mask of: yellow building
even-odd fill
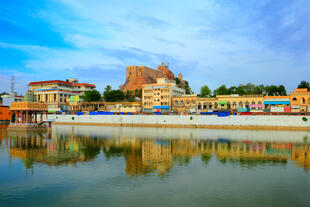
[[[197,100],[197,110],[202,112],[213,111],[224,110],[237,111],[241,109],[248,108],[252,110],[250,111],[262,111],[264,106],[263,105],[263,95],[253,95],[241,96],[233,94],[231,95],[219,95],[213,98],[205,98],[199,97]]]
[[[299,89],[295,89],[295,91],[294,92],[290,92],[290,100],[291,108],[292,112],[310,112],[310,91],[309,91],[305,88],[301,88]]]
[[[78,83],[78,79],[67,79],[66,81],[56,80],[44,81],[32,82],[27,85],[31,87],[30,88],[34,93],[38,102],[43,102],[48,104],[48,111],[51,112],[59,111],[63,105],[67,105],[70,100],[71,95],[72,96],[82,96],[85,91],[93,89],[96,87],[95,85],[86,83]]]
[[[130,113],[136,113],[141,112],[141,102],[81,102],[76,106],[72,106],[74,110],[79,111],[87,112],[88,111],[102,111]]]
[[[185,95],[172,97],[172,111],[179,113],[193,113],[197,111],[197,95],[195,94],[191,94],[189,95]]]
[[[47,127],[38,123],[43,121],[43,115],[45,114],[47,118],[47,106],[46,104],[37,102],[37,101],[33,92],[34,91],[28,90],[25,96],[21,102],[13,102],[10,107],[10,122],[9,129],[44,129]],[[40,120],[37,119],[40,118]]]
[[[143,85],[143,94],[142,98],[143,110],[145,112],[167,112],[171,111],[172,102],[172,97],[176,96],[180,96],[184,94],[185,94],[185,90],[176,86],[176,84],[174,80],[168,80],[165,78],[157,78],[157,83],[151,84],[147,84]]]

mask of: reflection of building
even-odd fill
[[[156,170],[158,174],[164,175],[172,166],[171,159],[171,146],[169,141],[165,140],[144,140],[142,146],[142,161],[144,169],[152,170]]]
[[[292,149],[291,160],[299,166],[304,168],[306,169],[310,169],[310,144],[305,144],[307,145],[301,144],[295,144],[297,145],[293,145]]]
[[[256,141],[252,142],[247,140],[243,141],[232,141],[227,139],[209,140],[203,140],[187,138],[181,139],[146,139],[127,136],[123,137],[93,137],[85,135],[72,135],[72,132],[61,133],[53,132],[51,135],[46,132],[42,133],[25,133],[13,131],[15,132],[9,132],[8,136],[4,135],[4,138],[9,137],[8,142],[4,139],[0,137],[0,143],[6,144],[9,149],[10,156],[21,159],[26,168],[32,168],[35,163],[40,163],[52,166],[65,165],[72,165],[81,162],[86,162],[94,160],[96,156],[100,155],[100,151],[102,150],[106,158],[110,159],[114,157],[123,157],[126,162],[126,174],[132,176],[143,175],[154,172],[160,175],[166,174],[173,166],[187,164],[193,159],[201,159],[202,163],[207,164],[211,160],[222,163],[229,162],[246,167],[254,167],[260,165],[286,165],[290,160],[297,166],[306,169],[310,169],[310,146],[305,136],[305,142],[301,143],[263,142]],[[215,157],[218,159],[211,159]]]
[[[29,85],[31,90],[33,90],[36,97],[39,102],[43,102],[48,104],[49,106],[49,110],[50,112],[59,111],[63,105],[66,105],[70,100],[70,96],[74,97],[83,95],[84,92],[88,90],[94,89],[96,86],[92,84],[84,83],[78,83],[78,79],[67,79],[66,81],[56,80],[44,81],[32,82],[27,85]]]
[[[143,94],[142,98],[143,110],[145,112],[169,112],[171,109],[172,103],[171,105],[171,100],[173,96],[179,96],[185,94],[185,90],[176,86],[176,84],[174,80],[168,80],[164,78],[158,78],[156,83],[143,85]]]
[[[28,133],[19,131],[9,132],[9,148],[10,156],[16,158],[20,158],[23,162],[26,169],[33,168],[33,163],[41,163],[52,166],[65,165],[71,165],[75,164],[79,162],[84,162],[93,160],[96,155],[100,152],[100,144],[98,147],[98,144],[94,145],[91,139],[82,139],[75,137],[66,137],[66,139],[62,139],[65,137],[60,137],[56,136],[56,139],[50,139],[48,133],[46,132],[41,133],[35,132]]]

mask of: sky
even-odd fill
[[[94,83],[101,93],[109,83],[115,89],[125,82],[127,65],[145,65],[156,69],[164,61],[175,74],[182,73],[184,79],[188,80],[194,92],[199,93],[201,85],[208,85],[212,90],[223,84],[229,86],[249,83],[271,85],[285,85],[288,91],[294,90],[301,80],[310,81],[310,0],[304,0],[183,0],[86,0],[0,0],[0,91],[10,91],[10,79],[13,74],[15,78],[15,91],[24,94],[30,81],[63,80],[67,78],[78,78],[80,82]]]

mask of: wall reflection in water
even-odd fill
[[[10,157],[21,159],[26,169],[33,168],[35,164],[42,164],[50,166],[73,165],[77,163],[94,161],[102,151],[107,160],[116,157],[124,157],[126,165],[126,174],[131,176],[142,175],[155,172],[160,175],[164,175],[175,166],[181,166],[190,163],[191,159],[200,158],[203,164],[208,164],[211,159],[215,159],[222,163],[229,163],[238,165],[244,167],[252,167],[270,165],[287,165],[290,161],[295,166],[309,170],[310,168],[310,147],[307,136],[303,141],[297,143],[272,141],[263,141],[246,139],[242,140],[238,139],[233,140],[220,138],[215,139],[175,138],[164,139],[153,137],[137,137],[131,134],[130,136],[112,136],[84,134],[72,131],[70,134],[68,131],[62,132],[56,131],[42,133],[32,132],[11,132],[3,135],[4,129],[2,132],[1,145],[8,149]],[[3,138],[4,135],[9,138]]]

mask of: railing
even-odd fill
[[[28,110],[26,109],[34,110],[43,111],[47,111],[48,107],[47,108],[47,104],[35,102],[13,102],[10,107],[10,110]]]

